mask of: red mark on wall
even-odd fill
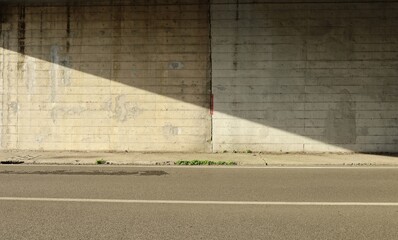
[[[210,114],[213,115],[214,113],[214,96],[212,93],[210,96]]]

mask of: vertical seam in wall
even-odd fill
[[[209,84],[209,88],[210,114],[210,147],[211,147],[210,151],[214,153],[214,140],[213,142],[214,127],[213,120],[215,103],[214,101],[213,90],[212,69],[213,68],[212,61],[212,10],[212,1],[208,0],[208,14],[209,34],[209,49],[208,47],[209,52],[208,69]]]
[[[306,137],[307,133],[306,135],[307,114],[307,87],[308,67],[308,44],[307,37],[306,37],[304,41],[304,58],[305,62],[304,77],[304,133],[303,133]],[[306,36],[310,35],[309,34],[309,11],[307,8],[306,13]],[[305,152],[305,143],[303,143],[303,147],[302,152]]]

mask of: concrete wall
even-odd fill
[[[214,0],[212,7],[212,63],[213,89],[216,112],[213,119],[214,137],[214,151],[232,150],[245,151],[339,151],[398,152],[398,3],[351,3],[360,1],[342,1],[338,4],[328,3],[296,3],[297,1],[232,1]]]
[[[44,5],[38,1],[31,0],[32,6],[2,4],[0,9],[1,33],[0,41],[1,149],[175,151],[257,151],[308,152],[325,151],[398,152],[398,4],[391,1],[368,3],[360,0],[346,1],[331,1],[283,0],[212,0],[212,4],[198,0],[79,1],[53,2]],[[214,93],[214,116],[210,115],[210,92]]]
[[[132,5],[127,2],[115,1],[53,6],[28,6],[2,7],[3,17],[0,47],[1,70],[0,79],[2,93],[1,144],[2,149],[87,150],[172,151],[210,151],[211,117],[209,113],[210,96],[209,59],[209,6],[198,0],[182,1],[166,1],[139,1]]]

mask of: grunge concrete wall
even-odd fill
[[[213,138],[215,151],[278,151],[309,152],[326,151],[334,152],[349,151],[372,152],[398,152],[398,4],[386,1],[376,1],[372,3],[361,1],[328,1],[284,1],[240,0],[236,1],[214,0],[212,7],[212,80],[216,111],[213,120]]]
[[[182,1],[166,1],[135,1],[134,5],[127,1],[104,1],[91,3],[85,2],[70,4],[48,5],[2,5],[2,24],[0,46],[1,71],[0,78],[2,102],[1,121],[1,149],[66,150],[170,151],[190,151],[201,152],[210,151],[211,118],[209,112],[209,46],[209,6],[198,0]]]
[[[365,152],[398,152],[398,4],[393,1],[328,0],[212,0],[210,5],[207,1],[193,0],[102,0],[92,1],[20,0],[16,1],[0,0],[1,35],[0,39],[1,149],[63,150],[172,151],[215,152],[219,151],[338,152],[354,151]],[[211,93],[215,104],[211,104]]]

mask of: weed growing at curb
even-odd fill
[[[107,163],[108,162],[102,159],[99,160],[96,161],[96,162],[98,165],[102,165]]]
[[[179,161],[175,162],[175,165],[195,166],[203,165],[207,165],[228,166],[233,166],[237,165],[237,163],[232,161],[220,161],[214,162],[216,161],[200,160],[194,160],[190,161]]]

